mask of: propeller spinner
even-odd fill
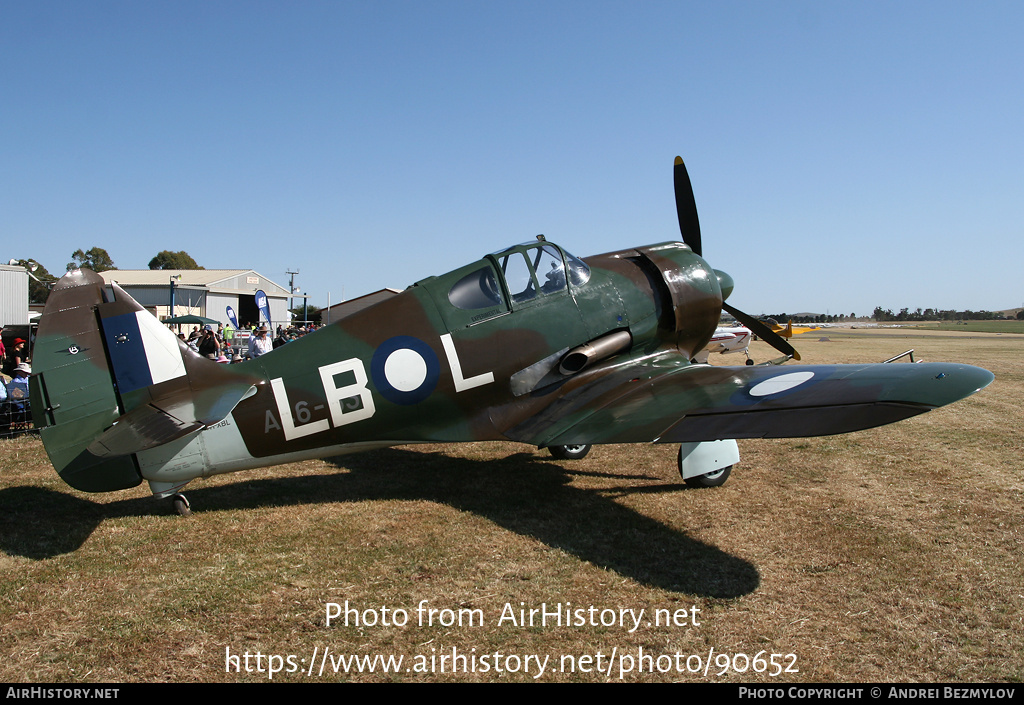
[[[700,228],[692,185],[682,158],[677,156],[674,163],[674,187],[677,213],[682,240],[697,255],[703,257]],[[799,354],[786,340],[761,322],[742,311],[724,302],[732,290],[732,278],[724,272],[715,270],[721,286],[723,299],[722,308],[748,327],[752,332],[780,352],[797,360],[801,359]]]

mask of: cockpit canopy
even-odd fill
[[[577,288],[590,279],[590,269],[584,262],[553,244],[545,242],[532,242],[517,245],[487,256],[484,262],[454,283],[448,293],[448,301],[458,309],[471,310],[507,306],[506,295],[514,306],[537,298],[567,292],[567,283]],[[502,279],[500,284],[496,275]]]

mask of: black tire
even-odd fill
[[[548,448],[554,458],[566,460],[583,459],[590,452],[592,445],[576,444],[578,445],[566,445],[552,446]]]
[[[185,496],[181,494],[177,494],[172,497],[172,502],[174,510],[178,515],[186,517],[191,515],[192,513],[189,502]]]
[[[705,474],[682,479],[688,486],[698,488],[717,487],[725,484],[729,477],[733,467],[732,465]],[[683,450],[681,445],[678,457],[678,469],[682,477],[683,470]]]
[[[731,473],[733,466],[730,465],[724,468],[701,475],[683,479],[689,487],[703,488],[716,487],[724,485]]]

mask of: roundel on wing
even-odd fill
[[[754,397],[764,397],[782,393],[800,386],[814,377],[814,373],[810,371],[800,371],[791,373],[778,375],[764,380],[751,387],[748,391],[748,394]]]
[[[416,404],[430,396],[436,387],[440,373],[439,361],[433,350],[421,340],[410,336],[397,336],[389,339],[380,345],[374,353],[370,365],[371,376],[378,391],[384,398],[393,403],[403,405]]]
[[[765,402],[771,403],[795,393],[807,393],[811,388],[832,377],[832,366],[821,365],[811,369],[800,369],[789,372],[781,371],[776,374],[774,369],[766,370],[763,377],[760,373],[753,379],[747,381],[730,396],[728,403],[739,407],[756,405]]]

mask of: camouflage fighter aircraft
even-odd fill
[[[904,419],[964,398],[992,382],[989,371],[956,363],[714,367],[693,361],[714,335],[723,308],[783,354],[777,362],[799,357],[790,344],[755,319],[724,302],[733,290],[732,279],[703,260],[697,211],[685,165],[676,158],[675,192],[682,239],[579,259],[544,238],[497,252],[440,276],[429,277],[388,298],[253,361],[225,366],[194,354],[115,283],[109,286],[88,270],[71,270],[53,289],[39,327],[31,383],[32,407],[47,452],[61,478],[80,491],[105,492],[134,487],[146,479],[156,497],[172,497],[180,513],[189,511],[181,489],[193,479],[252,468],[409,443],[509,440],[576,453],[593,443],[681,443],[679,469],[688,483],[705,486],[722,484],[739,456],[735,439],[815,436],[851,432]]]

